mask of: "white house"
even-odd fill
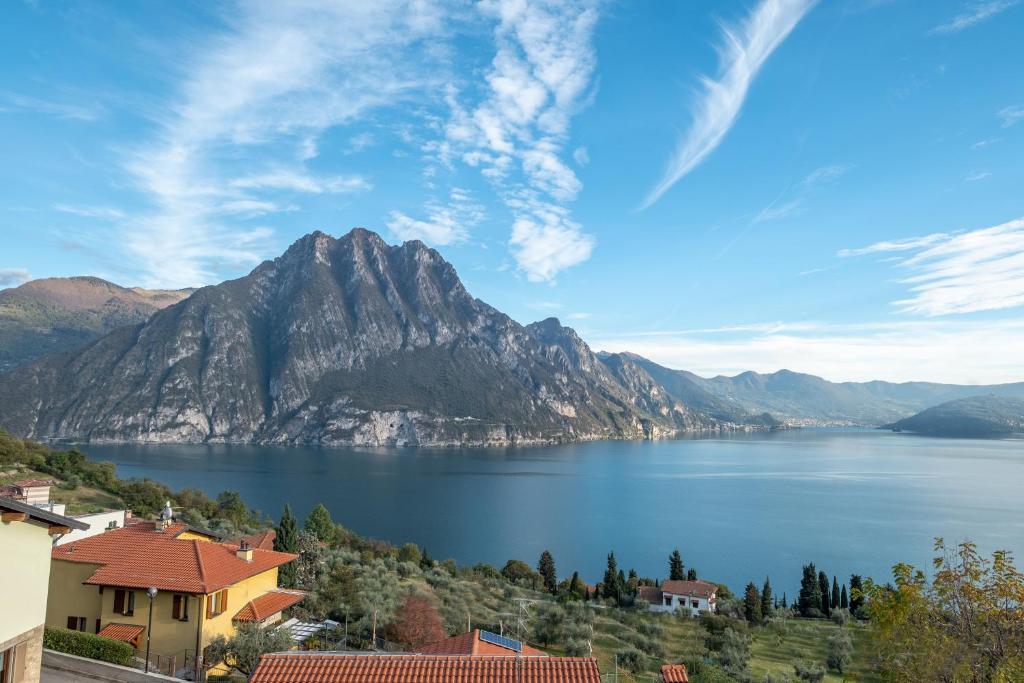
[[[670,612],[674,613],[680,610],[688,610],[693,616],[697,616],[702,612],[716,612],[716,595],[718,586],[713,583],[697,580],[689,581],[667,580],[659,587],[641,586],[638,597],[648,602],[650,611],[655,612]]]

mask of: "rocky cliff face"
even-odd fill
[[[83,349],[49,357],[0,376],[0,425],[22,436],[110,441],[438,445],[531,443],[602,438],[647,438],[722,428],[722,422],[698,413],[671,396],[639,365],[623,355],[599,359],[575,333],[552,319],[525,327],[467,293],[452,266],[419,241],[391,247],[375,234],[358,228],[338,240],[319,232],[301,238],[280,257],[259,266],[248,276],[196,291],[190,298],[158,312],[144,323],[119,329]]]
[[[119,327],[145,321],[156,311],[186,298],[193,290],[149,290],[138,288],[125,288],[95,277],[35,279],[15,288],[0,290],[0,373],[47,354],[79,347]]]

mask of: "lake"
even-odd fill
[[[252,506],[277,516],[286,501],[302,519],[317,502],[323,502],[337,520],[358,533],[399,543],[412,540],[438,559],[453,557],[461,563],[489,562],[499,567],[510,557],[534,563],[543,549],[551,549],[561,575],[577,569],[588,582],[600,580],[607,552],[614,549],[621,568],[635,567],[641,575],[664,577],[670,550],[680,547],[687,567],[694,566],[702,578],[728,583],[735,591],[770,574],[776,593],[796,594],[802,564],[811,560],[831,575],[863,574],[885,580],[893,563],[906,560],[927,569],[934,537],[975,540],[984,551],[1005,547],[1024,557],[1024,441],[939,439],[867,430],[804,430],[734,437],[643,442],[601,442],[543,447],[472,449],[351,449],[210,445],[92,445],[85,449],[94,458],[115,461],[120,477],[148,476],[176,489],[194,485],[212,496],[225,489],[238,490]]]

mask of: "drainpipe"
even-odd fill
[[[197,603],[197,620],[196,643],[194,663],[195,671],[195,681],[200,682],[203,680],[201,661],[201,644],[202,622],[204,612],[203,605],[203,595],[196,595]]]

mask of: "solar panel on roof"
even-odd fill
[[[523,645],[520,641],[516,640],[484,630],[479,631],[480,640],[486,642],[508,649],[518,652],[522,652]]]

